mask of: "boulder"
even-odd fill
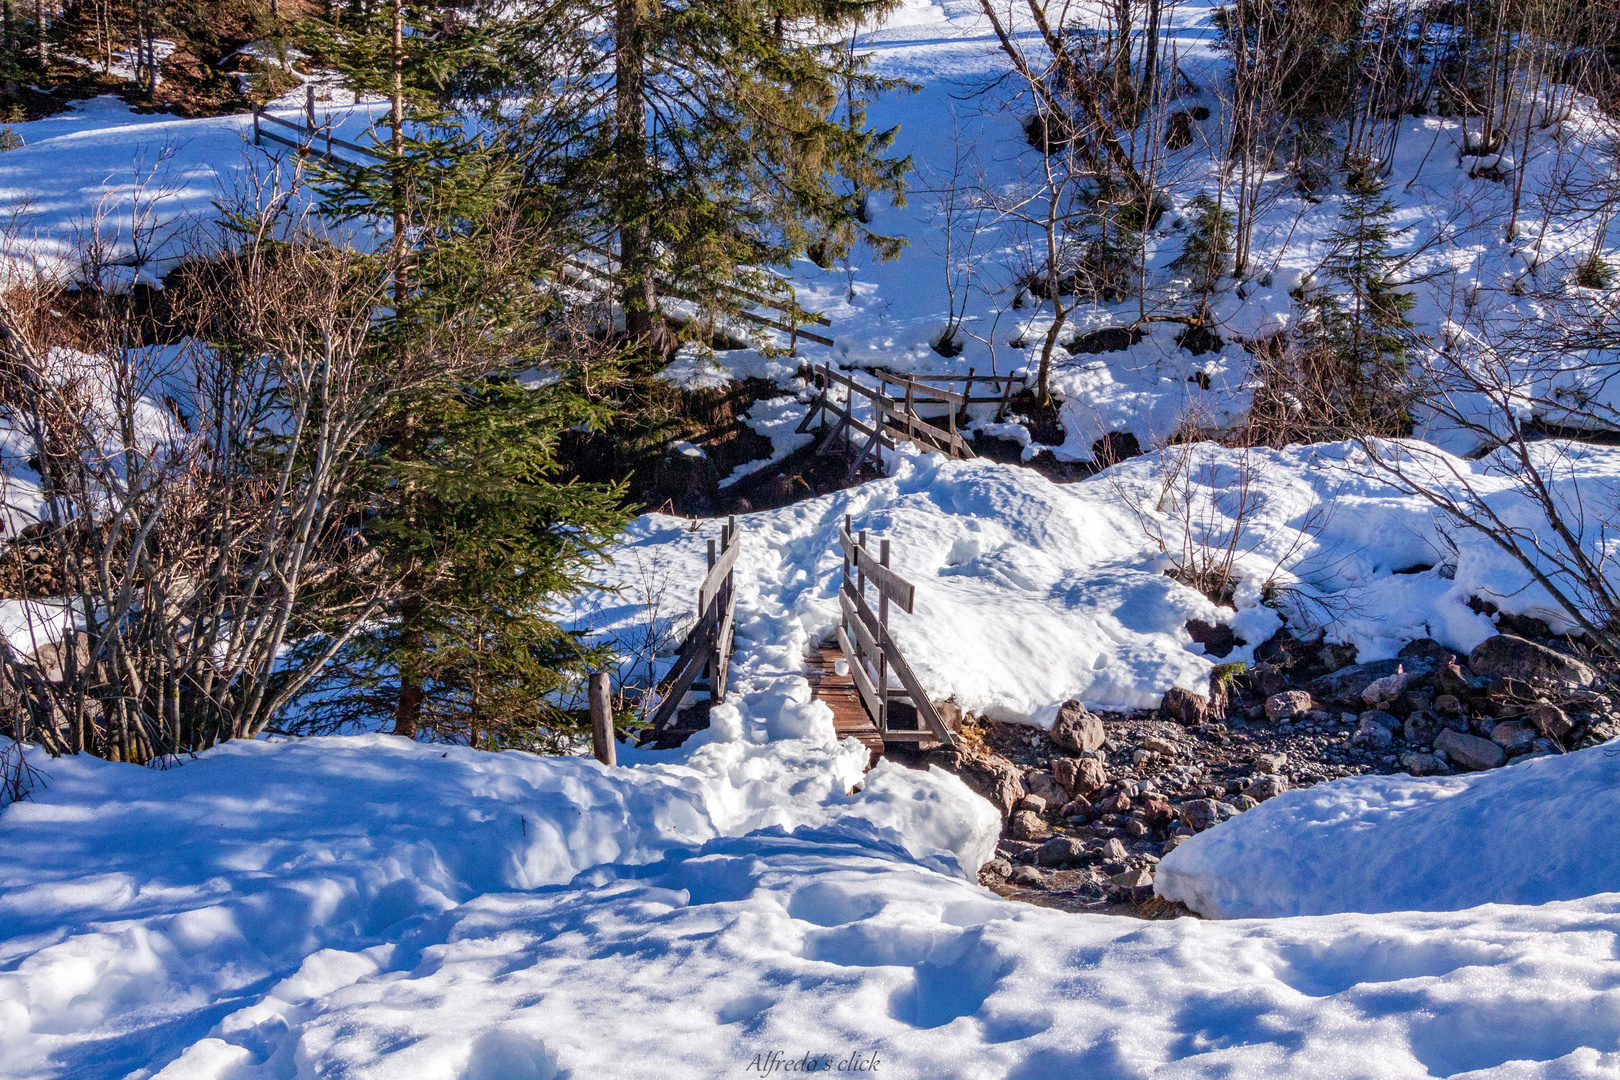
[[[1040,795],[1030,794],[1023,797],[1018,804],[1019,811],[1028,811],[1038,814],[1044,814],[1047,810],[1049,805],[1047,800]]]
[[[1097,809],[1101,814],[1119,814],[1128,813],[1131,808],[1131,800],[1129,796],[1121,792],[1110,796],[1095,805]]]
[[[981,874],[1004,879],[1009,877],[1013,871],[1012,865],[1008,860],[999,857],[991,860],[982,866],[980,872]]]
[[[1031,795],[1038,796],[1045,800],[1047,808],[1056,808],[1069,800],[1069,793],[1060,785],[1051,772],[1032,768],[1024,774],[1025,788]]]
[[[1400,764],[1408,773],[1414,776],[1421,776],[1430,775],[1441,771],[1442,766],[1439,760],[1432,754],[1416,752],[1409,752],[1400,755]]]
[[[1363,744],[1376,749],[1384,748],[1391,745],[1394,737],[1392,731],[1384,725],[1375,721],[1363,718],[1359,720],[1357,729],[1352,738],[1353,742]]]
[[[1115,887],[1130,889],[1151,886],[1153,882],[1153,873],[1144,867],[1136,869],[1129,869],[1111,876],[1109,880]]]
[[[1258,800],[1251,796],[1246,794],[1239,794],[1228,799],[1227,801],[1236,812],[1244,812],[1254,808],[1259,805]]]
[[[1058,784],[1071,794],[1077,796],[1089,796],[1107,785],[1109,778],[1102,762],[1092,758],[1064,758],[1053,762],[1052,773]]]
[[[1288,690],[1271,696],[1264,702],[1265,716],[1273,722],[1284,722],[1303,715],[1311,710],[1314,705],[1311,694],[1301,690]]]
[[[1436,694],[1440,696],[1450,696],[1459,698],[1473,690],[1479,689],[1472,678],[1462,670],[1455,658],[1451,657],[1438,666],[1429,681]],[[1481,680],[1482,686],[1486,680]]]
[[[1429,712],[1415,712],[1407,718],[1404,725],[1404,734],[1407,741],[1419,745],[1431,745],[1442,728],[1441,720]]]
[[[1059,811],[1060,815],[1067,818],[1077,818],[1087,816],[1092,808],[1091,804],[1083,798],[1077,797],[1064,804]]]
[[[1490,740],[1510,753],[1530,751],[1539,735],[1536,728],[1528,722],[1523,720],[1498,723],[1493,728],[1490,734]]]
[[[1038,850],[1036,856],[1037,863],[1042,866],[1061,866],[1073,864],[1084,860],[1086,852],[1085,846],[1079,840],[1069,837],[1055,837],[1046,841]]]
[[[1012,835],[1017,839],[1031,841],[1038,839],[1046,833],[1046,826],[1039,813],[1028,810],[1018,810],[1012,816],[1010,826]]]
[[[1528,711],[1525,718],[1542,735],[1556,742],[1563,742],[1573,731],[1574,726],[1565,713],[1556,706],[1547,704],[1537,706]]]
[[[1122,826],[1126,835],[1134,839],[1140,839],[1148,836],[1151,830],[1148,824],[1139,817],[1133,816]]]
[[[1141,815],[1150,825],[1157,826],[1166,824],[1173,819],[1176,813],[1167,801],[1157,798],[1147,798],[1140,811]]]
[[[1434,742],[1436,749],[1445,753],[1448,759],[1463,768],[1478,770],[1493,768],[1504,763],[1505,753],[1501,747],[1489,740],[1443,728],[1436,736]]]
[[[1263,774],[1277,774],[1282,772],[1287,764],[1287,756],[1283,754],[1263,754],[1256,757],[1254,763],[1256,770]]]
[[[1154,736],[1150,736],[1143,739],[1140,748],[1169,757],[1173,757],[1177,755],[1180,749],[1176,743]]]
[[[1209,703],[1206,698],[1191,691],[1176,686],[1165,693],[1162,699],[1159,714],[1162,719],[1190,727],[1199,726],[1205,722],[1209,714]]]
[[[1234,816],[1237,812],[1231,805],[1212,799],[1207,798],[1187,801],[1180,808],[1180,817],[1185,824],[1196,832],[1200,832]]]
[[[1247,786],[1244,790],[1243,794],[1255,800],[1261,802],[1281,794],[1289,789],[1289,782],[1286,777],[1279,775],[1263,775]]]
[[[1045,886],[1047,882],[1047,876],[1033,866],[1018,866],[1012,872],[1009,879],[1011,884],[1028,888],[1040,888]]]
[[[1376,707],[1395,702],[1406,690],[1410,677],[1403,664],[1389,675],[1372,681],[1361,690],[1361,699],[1365,704]]]
[[[1410,642],[1399,651],[1398,658],[1403,660],[1415,658],[1430,661],[1438,665],[1453,657],[1453,651],[1448,649],[1437,640],[1430,638],[1420,638]]]
[[[1433,707],[1435,711],[1445,714],[1454,714],[1460,712],[1462,707],[1459,698],[1451,694],[1440,694],[1433,699]]]
[[[1357,718],[1358,722],[1371,722],[1380,725],[1393,732],[1401,729],[1402,723],[1396,716],[1381,710],[1373,709],[1362,712]]]
[[[1118,838],[1110,838],[1102,846],[1100,850],[1100,859],[1104,862],[1114,862],[1123,861],[1128,855],[1127,849]]]
[[[1582,687],[1590,685],[1596,678],[1595,672],[1581,661],[1531,641],[1513,635],[1501,634],[1481,642],[1469,655],[1468,665],[1475,674],[1525,684],[1546,684]]]
[[[1060,709],[1051,732],[1051,740],[1061,748],[1076,752],[1085,752],[1099,749],[1105,740],[1105,733],[1102,721],[1083,707],[1080,702],[1072,700],[1065,703]]]
[[[1405,686],[1421,681],[1434,671],[1438,665],[1433,661],[1420,657],[1384,660],[1350,666],[1325,675],[1306,684],[1304,689],[1321,702],[1358,708],[1364,707],[1363,692],[1379,680],[1391,678],[1399,669],[1405,676]]]
[[[1010,815],[1027,792],[1019,768],[1001,757],[952,751],[945,755],[933,757],[929,759],[959,776],[969,788],[996,806],[1004,818]]]

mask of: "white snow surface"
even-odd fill
[[[1620,1072],[1619,896],[1455,912],[1218,923],[1077,916],[1002,900],[963,878],[997,828],[997,815],[950,776],[882,766],[851,796],[860,750],[814,742],[706,744],[680,759],[609,769],[584,760],[491,754],[371,737],[227,745],[165,772],[83,759],[43,761],[51,786],[0,814],[0,1076],[254,1080],[327,1077],[480,1080],[641,1075],[702,1078],[749,1074],[758,1059],[879,1060],[878,1076],[1039,1078],[1179,1076],[1597,1078]]]
[[[1532,905],[1602,893],[1620,893],[1620,864],[1613,855],[1620,843],[1620,746],[1611,744],[1561,756],[1540,757],[1490,771],[1451,777],[1365,776],[1283,793],[1221,826],[1190,838],[1161,861],[1155,880],[1156,892],[1214,918],[1239,918],[1335,914],[1343,912],[1451,911],[1493,902]]]

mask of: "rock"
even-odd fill
[[[1364,705],[1363,692],[1376,681],[1393,676],[1398,669],[1405,674],[1407,684],[1420,681],[1433,671],[1437,665],[1432,661],[1418,657],[1402,660],[1384,660],[1355,665],[1325,675],[1306,684],[1304,689],[1320,702],[1359,708]]]
[[[1392,714],[1381,710],[1374,709],[1362,712],[1357,718],[1357,722],[1372,722],[1380,725],[1393,732],[1399,730],[1402,725],[1401,720]]]
[[[1031,795],[1038,796],[1045,800],[1047,808],[1055,808],[1068,801],[1069,793],[1057,781],[1051,772],[1032,768],[1023,775],[1026,789]]]
[[[1264,774],[1277,774],[1283,772],[1287,764],[1287,757],[1283,754],[1273,754],[1269,755],[1258,755],[1254,762],[1256,770]]]
[[[1490,739],[1509,753],[1524,752],[1530,750],[1538,737],[1538,731],[1533,725],[1525,721],[1507,721],[1495,725],[1491,730]]]
[[[1431,713],[1419,712],[1410,715],[1405,722],[1403,731],[1407,741],[1419,745],[1428,745],[1433,743],[1442,726],[1441,721]]]
[[[1289,782],[1286,777],[1279,775],[1263,775],[1244,789],[1244,794],[1260,803],[1281,794],[1289,789]]]
[[[1190,837],[1179,835],[1174,835],[1165,841],[1161,848],[1161,854],[1166,855],[1184,843]]]
[[[1128,813],[1131,808],[1131,800],[1129,796],[1121,792],[1110,796],[1095,805],[1098,811],[1103,814],[1119,814]]]
[[[1361,692],[1361,698],[1364,703],[1376,707],[1396,701],[1405,691],[1410,677],[1403,666],[1398,666],[1396,670],[1388,676],[1373,680]]]
[[[1206,698],[1191,691],[1176,686],[1165,693],[1162,699],[1159,714],[1162,719],[1190,727],[1202,725],[1209,716],[1209,703]]]
[[[1258,800],[1253,797],[1246,794],[1239,794],[1228,800],[1229,803],[1236,812],[1243,812],[1252,809],[1259,805]]]
[[[1180,807],[1180,819],[1196,832],[1200,832],[1232,817],[1236,812],[1234,808],[1223,802],[1208,798],[1188,801]]]
[[[1468,665],[1475,674],[1526,684],[1547,684],[1584,687],[1590,685],[1597,677],[1592,669],[1580,661],[1526,639],[1502,633],[1482,642],[1469,654]]]
[[[1072,700],[1065,703],[1060,709],[1051,732],[1051,740],[1061,748],[1076,752],[1092,751],[1100,748],[1106,738],[1102,721],[1088,711],[1077,701]]]
[[[1547,704],[1534,707],[1527,712],[1525,718],[1532,726],[1544,736],[1554,741],[1561,742],[1569,736],[1575,727],[1562,710],[1554,705]]]
[[[1128,851],[1120,840],[1116,838],[1110,838],[1102,846],[1100,850],[1100,859],[1105,862],[1123,861],[1128,855]]]
[[[1047,876],[1033,866],[1018,866],[1012,872],[1009,879],[1011,884],[1030,888],[1040,888],[1045,886]]]
[[[987,862],[980,870],[981,875],[987,875],[1004,879],[1009,877],[1013,871],[1012,865],[1007,859],[997,857]]]
[[[1416,658],[1430,661],[1439,666],[1454,654],[1439,642],[1431,638],[1420,638],[1410,642],[1399,651],[1398,658],[1402,660]]]
[[[1461,711],[1462,706],[1459,698],[1451,694],[1440,694],[1434,698],[1433,705],[1435,711],[1445,714],[1454,714]]]
[[[1046,831],[1046,826],[1039,814],[1029,810],[1018,810],[1011,817],[1011,831],[1013,836],[1022,840],[1034,840],[1044,835]]]
[[[1004,818],[1010,815],[1027,792],[1019,768],[1001,757],[951,750],[940,753],[930,754],[928,760],[959,776],[969,788],[996,806]]]
[[[1408,690],[1404,696],[1407,712],[1416,711],[1428,711],[1432,709],[1433,695],[1421,690]]]
[[[1174,818],[1175,812],[1168,802],[1162,799],[1154,798],[1147,798],[1140,812],[1145,820],[1150,824],[1155,826],[1166,824]]]
[[[1093,808],[1090,803],[1083,798],[1077,797],[1063,804],[1059,812],[1062,817],[1069,818],[1085,817]]]
[[[1179,748],[1176,743],[1154,736],[1149,736],[1141,741],[1141,748],[1169,757],[1175,757],[1179,752]]]
[[[1086,853],[1085,847],[1081,841],[1070,837],[1055,837],[1046,841],[1038,850],[1036,856],[1037,864],[1043,866],[1063,866],[1083,861]]]
[[[1204,646],[1206,655],[1224,659],[1236,647],[1243,644],[1229,625],[1218,623],[1212,624],[1197,620],[1191,620],[1186,623],[1186,628],[1193,641]]]
[[[1048,808],[1048,801],[1043,796],[1031,794],[1023,797],[1018,804],[1019,810],[1031,812],[1038,814],[1044,814]]]
[[[1300,690],[1288,690],[1271,696],[1264,702],[1265,716],[1274,722],[1290,720],[1311,710],[1314,705],[1311,694]]]
[[[1145,868],[1137,868],[1124,871],[1110,877],[1110,881],[1115,887],[1133,889],[1146,886],[1151,886],[1153,879],[1153,873]]]
[[[1422,776],[1429,775],[1439,772],[1442,766],[1439,760],[1432,754],[1416,752],[1407,752],[1400,756],[1400,764],[1408,773],[1414,776]]]
[[[1147,836],[1151,830],[1145,821],[1133,816],[1123,826],[1126,835],[1134,839],[1140,839]]]
[[[1394,737],[1392,731],[1381,723],[1367,719],[1360,719],[1357,729],[1352,738],[1352,742],[1369,746],[1375,749],[1385,748],[1392,744]]]
[[[1449,760],[1464,768],[1479,770],[1493,768],[1505,762],[1505,754],[1502,748],[1493,742],[1479,737],[1445,729],[1437,734],[1434,741],[1436,749],[1443,752]]]
[[[1454,657],[1442,663],[1435,671],[1429,682],[1437,695],[1451,695],[1459,698],[1477,688],[1474,681],[1459,665]],[[1481,680],[1482,685],[1489,680]]]

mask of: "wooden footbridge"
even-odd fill
[[[890,542],[882,539],[874,556],[865,530],[855,534],[847,515],[837,538],[842,563],[838,591],[841,618],[833,636],[806,657],[812,696],[830,706],[839,738],[854,737],[870,749],[874,762],[890,744],[953,745],[956,741],[889,632],[891,610],[915,613],[915,587],[890,567]],[[698,594],[698,617],[663,688],[663,696],[651,719],[653,732],[661,745],[676,741],[698,728],[683,724],[682,702],[694,690],[707,691],[711,705],[724,701],[735,614],[734,572],[741,543],[734,517],[723,527],[719,545],[709,541],[709,570]]]

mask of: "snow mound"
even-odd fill
[[[1620,748],[1612,744],[1560,756],[1537,758],[1492,771],[1446,778],[1366,776],[1290,791],[1185,842],[1159,864],[1155,891],[1212,918],[1239,918],[1334,914],[1344,912],[1451,911],[1487,904],[1537,904],[1620,891],[1620,866],[1613,854],[1620,845]]]

